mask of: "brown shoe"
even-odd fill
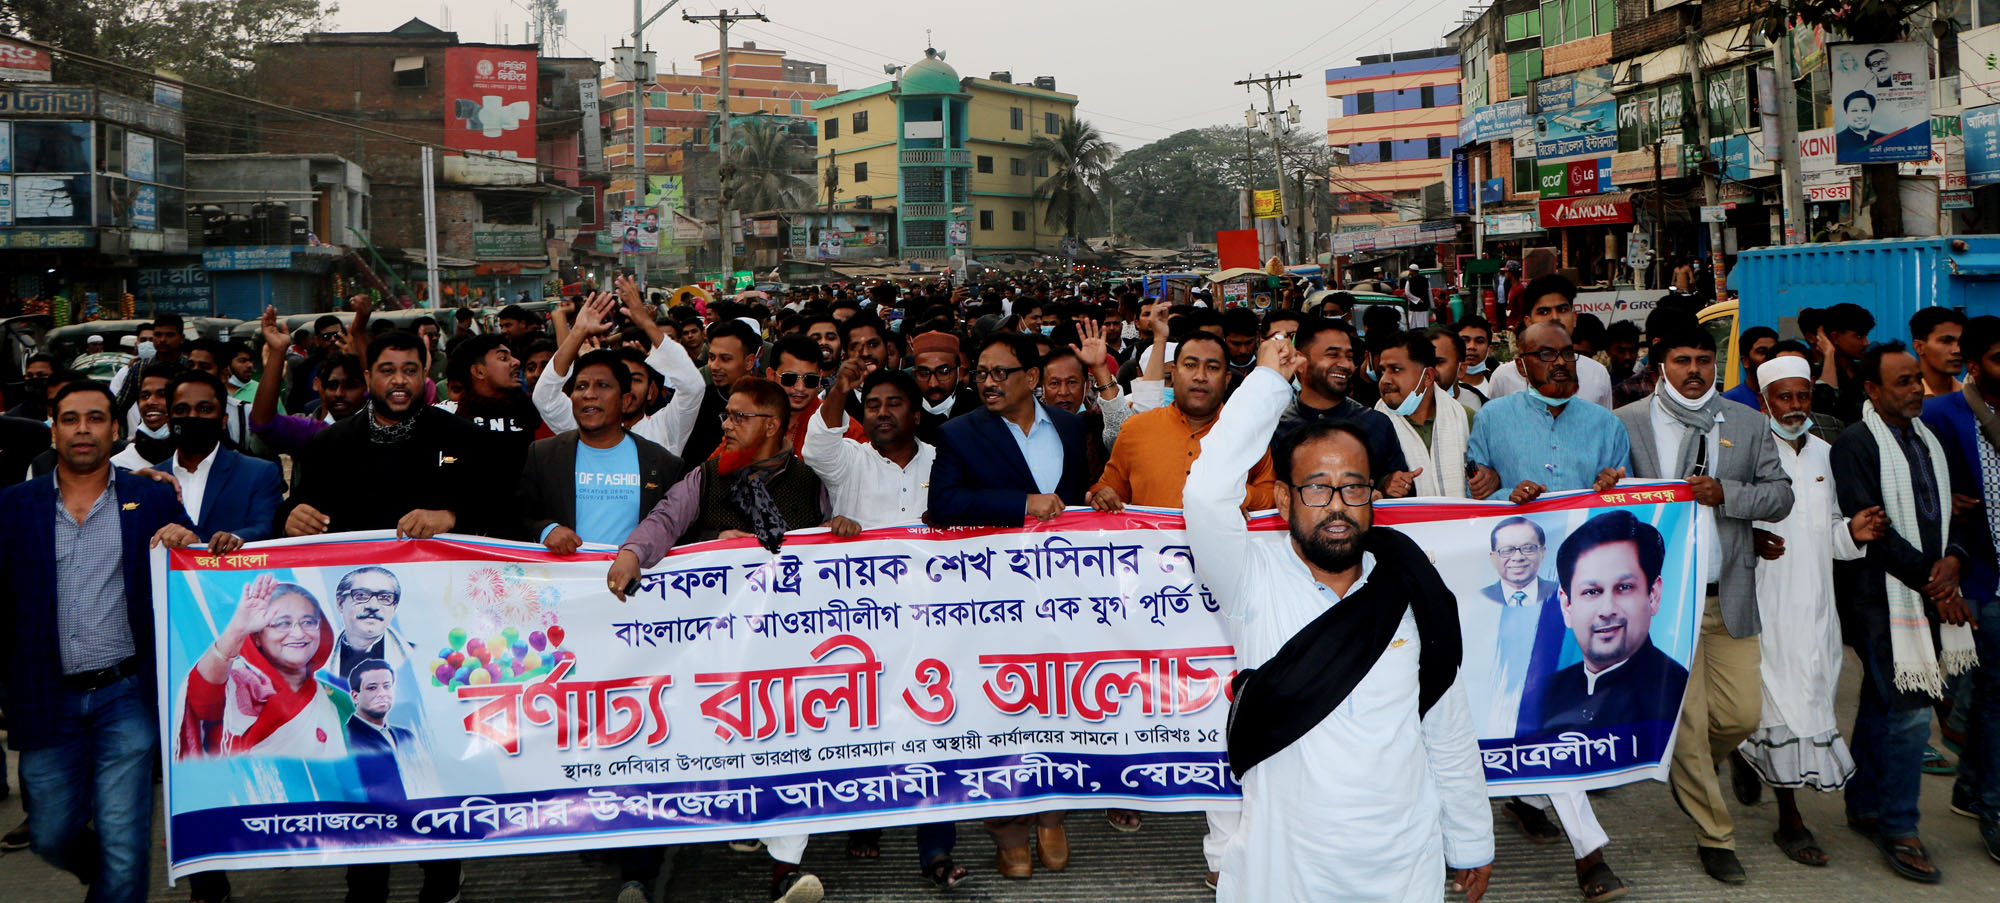
[[[1033,856],[1026,846],[1007,848],[998,848],[996,855],[996,869],[1002,877],[1024,879],[1031,877],[1033,869]]]
[[[1060,824],[1053,827],[1037,827],[1037,846],[1042,865],[1049,870],[1062,870],[1068,865],[1070,852],[1066,830],[1066,826]]]

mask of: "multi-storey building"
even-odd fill
[[[1344,150],[1347,163],[1331,167],[1330,183],[1335,219],[1334,254],[1349,255],[1448,242],[1456,230],[1436,188],[1449,178],[1453,150],[1458,146],[1461,71],[1457,49],[1450,47],[1361,57],[1355,65],[1325,70],[1325,90],[1330,104],[1326,139],[1338,154]],[[1425,204],[1425,187],[1432,187],[1431,204]]]
[[[1034,199],[1035,188],[1049,173],[1030,154],[1034,138],[1059,136],[1065,124],[1074,119],[1077,96],[1057,91],[1052,76],[1017,85],[1009,72],[994,72],[989,78],[961,77],[937,51],[927,49],[924,58],[902,69],[896,80],[832,95],[811,105],[820,122],[818,202],[895,208],[893,243],[902,258],[941,260],[957,255],[1029,255],[1058,250],[1064,237],[1048,218],[1048,204]],[[856,246],[852,237],[844,237],[843,248]]]

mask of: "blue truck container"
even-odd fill
[[[1795,319],[1798,309],[1846,302],[1858,303],[1875,314],[1880,337],[1900,337],[1910,316],[1920,308],[1934,305],[1956,308],[1971,316],[2000,312],[2000,235],[1964,235],[1762,247],[1741,252],[1728,276],[1729,287],[1737,291],[1740,326],[1769,325],[1786,337],[1798,337]]]

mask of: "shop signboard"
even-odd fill
[[[1475,108],[1460,124],[1460,138],[1462,143],[1475,143],[1510,137],[1532,125],[1527,98],[1518,98]]]
[[[1586,69],[1573,73],[1545,78],[1536,82],[1534,87],[1535,109],[1538,114],[1591,105],[1611,99],[1615,75],[1614,67],[1606,65]]]
[[[1454,215],[1467,215],[1471,212],[1472,202],[1471,182],[1467,149],[1463,147],[1457,147],[1451,151],[1451,200]]]
[[[1964,174],[1969,188],[2000,184],[2000,105],[1990,105],[1964,111],[1961,117],[1964,145]]]
[[[1483,218],[1486,235],[1489,239],[1502,236],[1531,233],[1542,231],[1536,210],[1514,213],[1488,214]]]
[[[0,227],[10,227],[14,225],[12,199],[12,179],[0,174]]]
[[[0,249],[17,249],[24,250],[39,249],[54,250],[85,249],[97,246],[97,232],[93,229],[16,229],[0,233]]]
[[[1970,106],[2000,105],[2000,23],[1966,31],[1958,35],[1961,102]]]
[[[133,185],[131,189],[131,198],[129,208],[129,221],[133,229],[143,231],[157,231],[160,227],[159,219],[158,188],[152,185]]]
[[[1624,224],[1633,222],[1633,208],[1629,194],[1618,194],[1539,201],[1540,219],[1545,228],[1553,228],[1588,225]]]
[[[1536,115],[1536,158],[1547,161],[1612,154],[1617,150],[1617,102],[1608,101],[1551,112],[1546,110]]]
[[[161,312],[172,312],[187,316],[209,316],[214,312],[214,289],[209,273],[202,264],[192,262],[178,266],[141,267],[136,272],[134,294],[143,309]]]
[[[1964,189],[1940,191],[1940,205],[1943,210],[1967,210],[1974,209],[1974,205],[1970,190]]]
[[[0,36],[0,81],[20,81],[49,82],[52,78],[52,63],[50,54],[40,48]]]
[[[546,251],[540,233],[531,230],[474,230],[473,237],[475,258],[481,260],[510,259],[537,259],[545,257]]]
[[[1881,163],[1926,161],[1931,155],[1931,120],[1928,46],[1919,42],[1878,44],[1842,43],[1829,47],[1837,158],[1840,163]]]
[[[460,184],[530,184],[536,180],[536,53],[532,50],[477,46],[447,47],[444,52],[444,180]]]
[[[600,109],[601,101],[600,86],[596,78],[585,78],[578,81],[580,111],[582,115],[582,121],[590,126],[580,130],[582,142],[585,167],[588,172],[600,172],[604,171],[603,158],[603,135],[601,130],[594,125],[600,121]]]

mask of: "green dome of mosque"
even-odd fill
[[[925,58],[906,67],[897,80],[897,91],[904,95],[954,95],[962,92],[958,73],[932,50],[927,50]]]

